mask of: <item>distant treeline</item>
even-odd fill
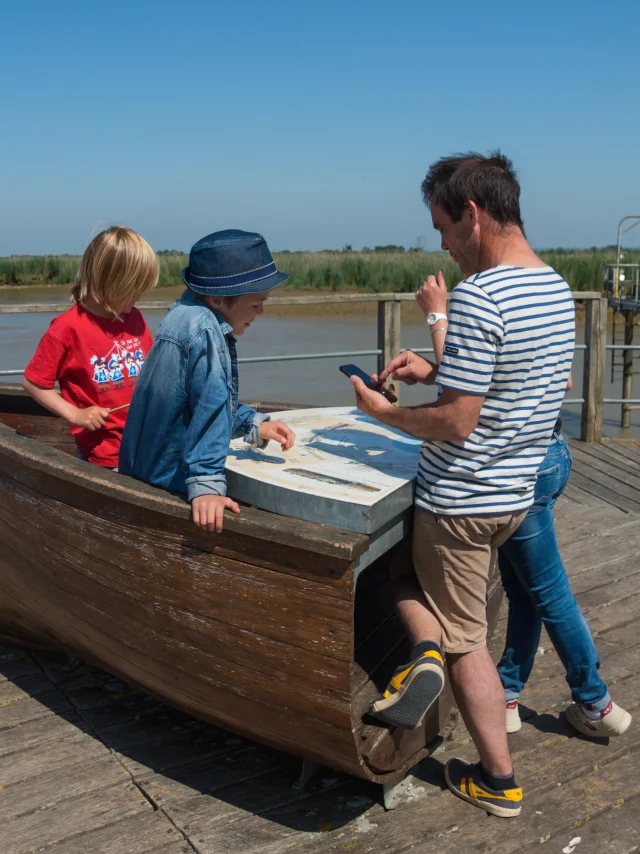
[[[461,278],[460,270],[445,252],[425,252],[419,249],[406,250],[400,246],[390,245],[354,253],[348,245],[343,251],[301,252],[286,251],[274,254],[277,266],[291,277],[284,287],[299,290],[358,290],[374,292],[406,292],[415,290],[426,277],[442,269],[449,285],[453,287]],[[0,285],[70,284],[75,280],[80,260],[79,256],[13,256],[0,258]],[[602,249],[576,250],[557,249],[539,252],[540,257],[568,281],[573,290],[602,290],[605,265],[616,261],[615,246]],[[181,284],[180,270],[188,263],[188,256],[176,250],[159,251],[161,269],[159,286],[167,286]],[[625,251],[624,263],[640,263],[640,250]]]

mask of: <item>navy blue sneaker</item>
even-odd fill
[[[522,791],[520,787],[507,789],[495,790],[486,786],[481,777],[480,763],[473,764],[457,759],[451,759],[445,767],[445,779],[449,788],[454,794],[493,815],[506,818],[516,817],[520,814],[522,805]]]
[[[442,655],[434,649],[419,652],[411,662],[397,669],[383,694],[379,696],[370,708],[370,713],[391,726],[407,729],[415,729],[421,724],[427,712],[441,693],[444,686],[444,667]]]

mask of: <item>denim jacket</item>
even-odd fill
[[[186,493],[189,500],[205,494],[226,495],[225,463],[230,440],[242,434],[249,443],[262,447],[267,443],[260,440],[259,429],[266,416],[259,414],[252,408],[238,403],[238,373],[235,337],[230,326],[219,314],[187,291],[172,306],[160,325],[155,342],[147,357],[134,391],[125,426],[119,457],[119,471],[156,486],[178,493]]]

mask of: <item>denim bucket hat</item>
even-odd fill
[[[264,237],[260,234],[231,229],[213,233],[201,239],[191,248],[188,267],[182,269],[182,278],[185,284],[196,293],[209,296],[236,296],[244,294],[266,292],[287,280],[289,276],[278,271],[276,267]]]

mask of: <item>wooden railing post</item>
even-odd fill
[[[623,353],[623,380],[622,399],[630,399],[632,396],[632,391],[634,368],[634,350],[625,350]],[[624,333],[624,345],[627,346],[633,345],[634,335],[634,312],[625,310],[624,315],[625,320]],[[622,404],[621,419],[621,426],[623,429],[631,427],[631,406],[628,404]]]
[[[393,298],[393,300],[381,300],[378,304],[378,339],[377,348],[383,351],[378,356],[378,374],[382,371],[392,358],[399,354],[400,350],[401,324],[401,302]],[[395,393],[399,397],[398,388]]]
[[[583,399],[581,429],[581,440],[590,443],[601,442],[603,427],[603,407],[607,328],[607,317],[608,305],[606,296],[586,301],[585,338],[586,349],[585,354],[583,382]]]

